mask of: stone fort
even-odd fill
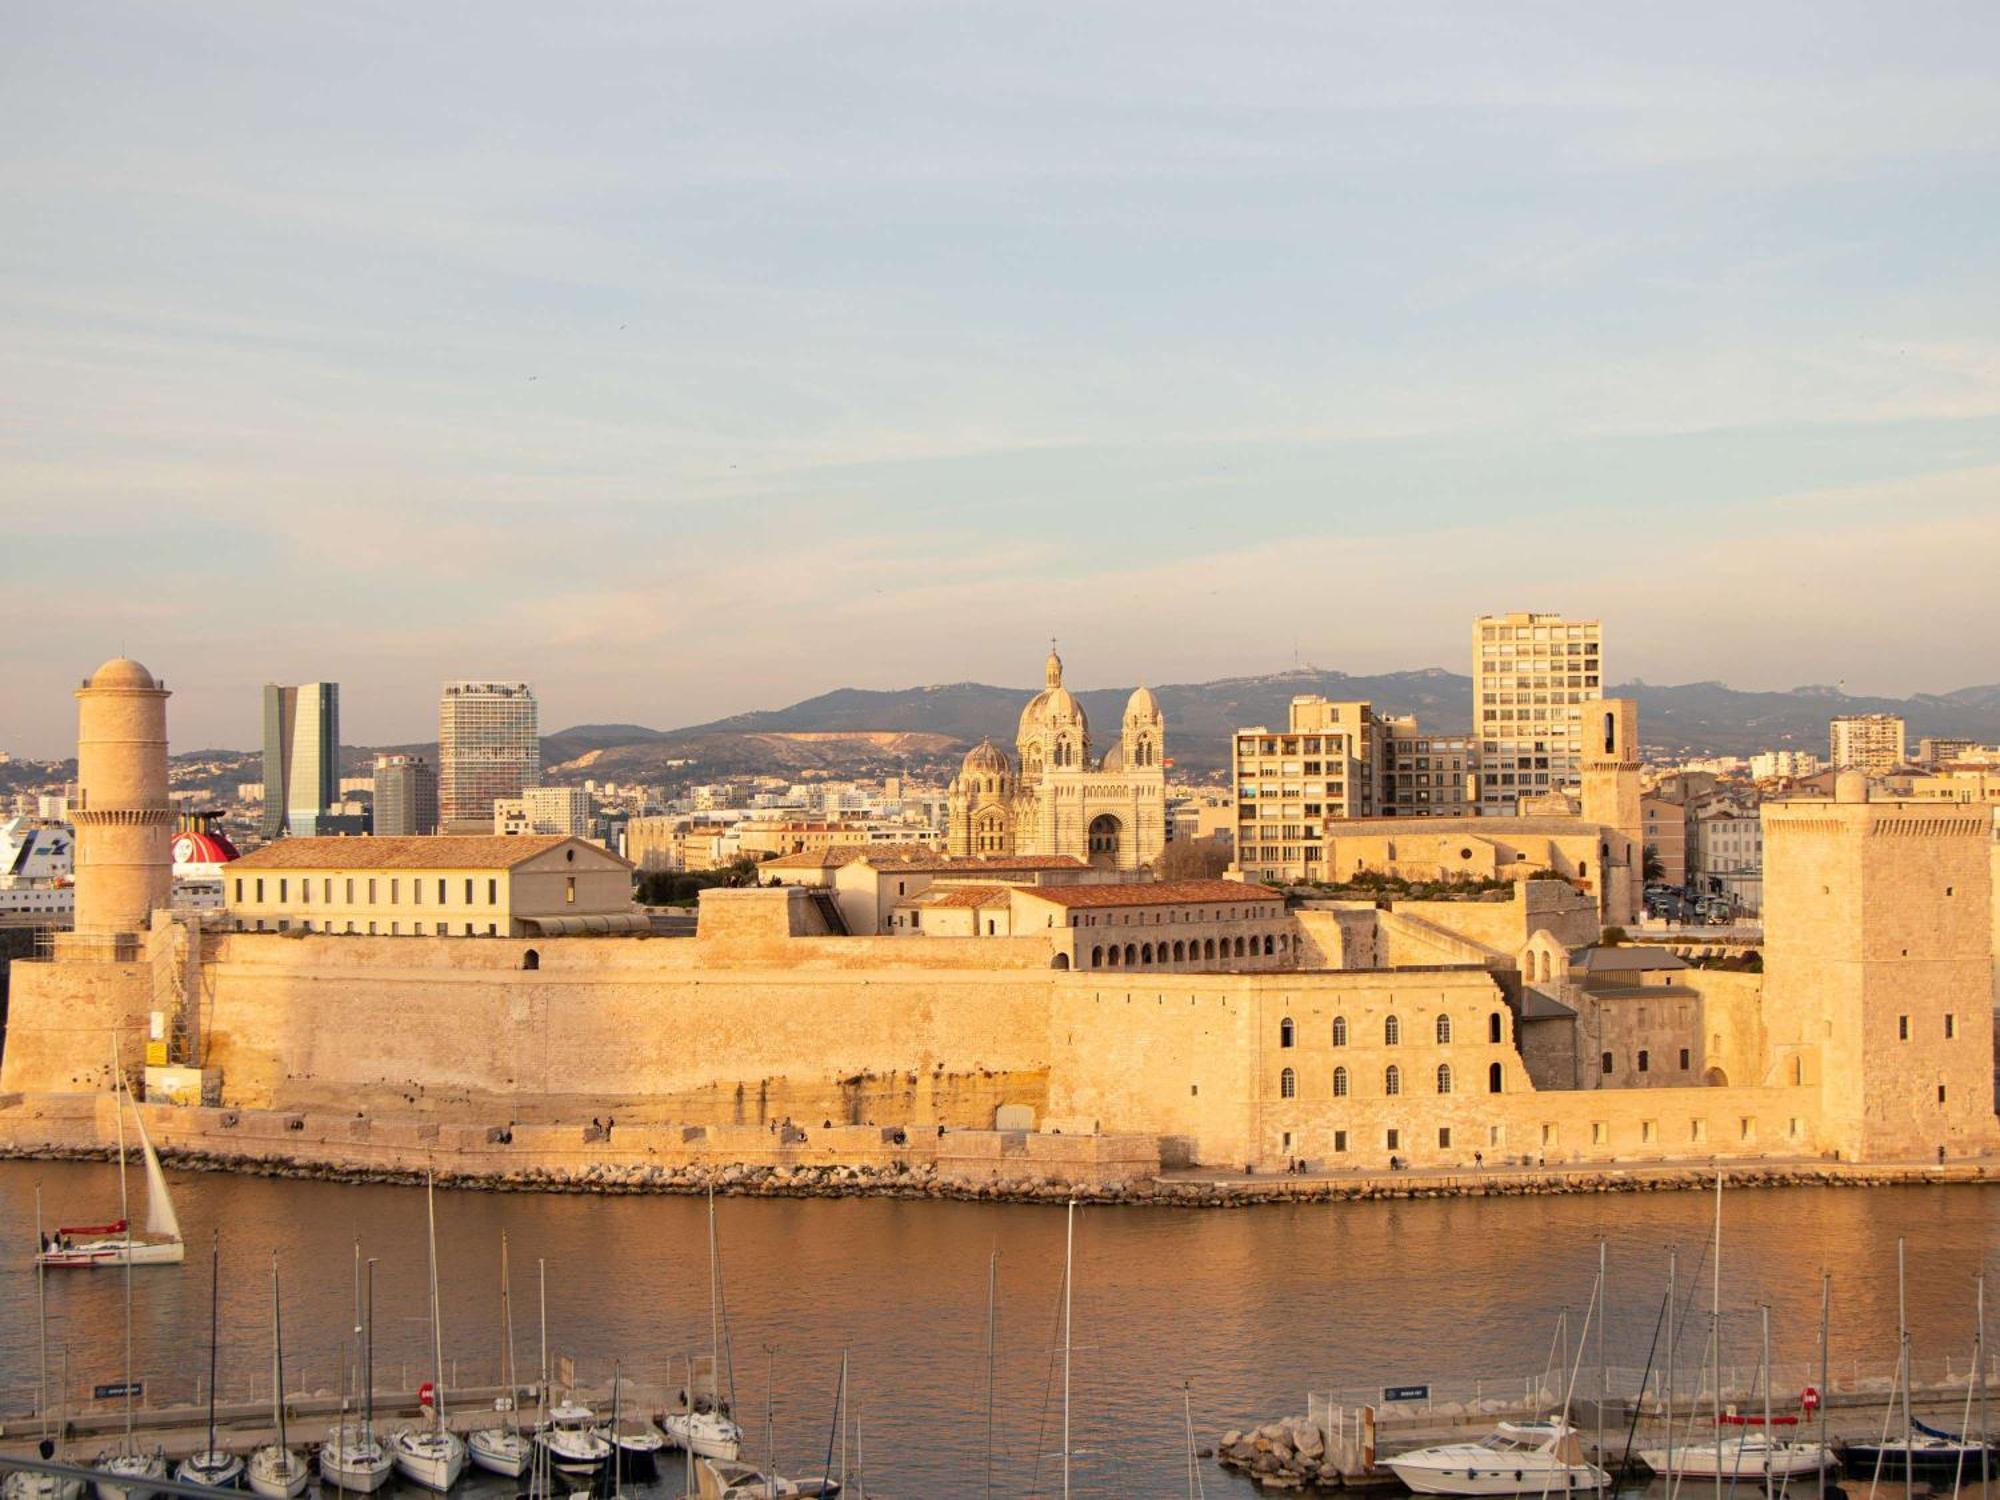
[[[1857,776],[1830,798],[1765,806],[1767,935],[1762,974],[1695,967],[1665,948],[1602,941],[1612,892],[1546,868],[1480,900],[1304,902],[1237,882],[1134,883],[1088,861],[869,857],[798,873],[791,884],[705,892],[692,938],[592,928],[580,917],[461,935],[254,927],[168,909],[165,687],[137,662],[112,660],[80,687],[77,923],[44,958],[16,963],[0,1088],[0,1124],[34,1119],[107,1087],[114,1055],[158,1098],[182,1099],[203,1120],[254,1110],[509,1125],[587,1120],[601,1113],[661,1129],[828,1125],[1022,1132],[1144,1142],[1143,1162],[1276,1170],[1298,1160],[1318,1169],[1807,1157],[1867,1163],[1994,1151],[1994,824],[1986,807],[1871,801]],[[921,906],[929,927],[897,925]]]

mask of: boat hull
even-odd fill
[[[1734,1450],[1725,1444],[1719,1459],[1715,1447],[1696,1444],[1675,1448],[1671,1469],[1664,1449],[1642,1450],[1637,1455],[1655,1474],[1699,1478],[1716,1477],[1762,1479],[1767,1474],[1779,1478],[1814,1474],[1834,1466],[1835,1460],[1830,1450],[1807,1444],[1785,1444],[1773,1449],[1750,1447]]]
[[[245,1468],[243,1460],[236,1455],[218,1450],[212,1450],[190,1456],[175,1467],[173,1476],[176,1482],[228,1489],[239,1488],[243,1483]]]
[[[472,1433],[466,1442],[469,1460],[481,1470],[517,1479],[526,1469],[532,1456],[530,1444],[524,1437],[507,1429],[487,1429]]]
[[[574,1475],[594,1475],[610,1461],[611,1445],[588,1431],[577,1429],[551,1429],[538,1434],[535,1440],[547,1449],[550,1465],[564,1473]]]
[[[1976,1483],[1981,1464],[1981,1447],[1976,1443],[1919,1446],[1911,1454],[1900,1444],[1848,1444],[1844,1453],[1847,1473],[1858,1478],[1871,1478],[1876,1474],[1878,1454],[1880,1458],[1880,1473],[1883,1478],[1902,1478],[1906,1473],[1915,1478]],[[2000,1475],[2000,1450],[1987,1459],[1990,1474]]]
[[[406,1430],[397,1434],[390,1446],[396,1471],[415,1484],[440,1492],[448,1491],[462,1475],[466,1462],[465,1444],[453,1434],[429,1432],[417,1433]]]
[[[6,1475],[0,1482],[0,1500],[83,1500],[86,1486],[84,1481],[75,1478],[24,1471],[16,1471]]]
[[[269,1445],[255,1450],[246,1468],[246,1480],[249,1490],[267,1500],[294,1500],[303,1493],[310,1478],[311,1469],[302,1455],[287,1448]]]
[[[47,1250],[37,1254],[35,1264],[47,1268],[86,1268],[178,1264],[185,1260],[185,1245],[179,1241],[161,1242],[139,1241],[96,1241]]]
[[[1390,1459],[1386,1465],[1408,1489],[1417,1494],[1464,1496],[1508,1496],[1526,1494],[1593,1492],[1603,1489],[1609,1481],[1602,1472],[1582,1466],[1563,1468],[1482,1469],[1472,1465],[1449,1468],[1419,1464],[1404,1464]]]
[[[741,1451],[741,1430],[733,1421],[710,1413],[696,1413],[691,1417],[685,1413],[669,1413],[658,1418],[657,1423],[670,1446],[692,1451],[696,1456],[726,1462],[737,1462]]]
[[[394,1471],[394,1463],[386,1449],[379,1442],[348,1439],[344,1443],[336,1431],[319,1452],[319,1468],[324,1484],[349,1493],[371,1493],[383,1486]]]
[[[163,1455],[153,1454],[119,1456],[101,1462],[95,1467],[103,1477],[92,1482],[97,1500],[154,1500],[159,1493],[151,1482],[168,1478],[168,1468]]]

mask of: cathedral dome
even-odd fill
[[[1053,647],[1045,663],[1045,689],[1033,697],[1023,709],[1018,726],[1017,741],[1026,740],[1040,730],[1071,726],[1078,728],[1088,739],[1088,723],[1082,707],[1072,693],[1062,685],[1063,663]]]
[[[1151,689],[1141,684],[1129,697],[1125,710],[1125,717],[1130,718],[1141,716],[1150,717],[1160,717],[1160,709],[1156,698]]]
[[[965,756],[961,766],[961,777],[998,775],[1003,776],[1011,773],[1011,763],[1005,751],[999,748],[989,737],[984,739]]]

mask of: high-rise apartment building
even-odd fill
[[[1876,774],[1892,771],[1904,762],[1906,750],[1906,724],[1902,716],[1886,714],[1839,715],[1830,721],[1830,761],[1836,770],[1854,769]]]
[[[1381,779],[1379,810],[1383,816],[1469,816],[1478,806],[1478,741],[1467,736],[1433,734],[1423,730],[1413,715],[1388,719],[1387,757]]]
[[[492,832],[497,835],[556,834],[579,837],[589,837],[592,821],[591,797],[584,787],[576,786],[539,786],[526,788],[516,797],[497,799],[492,809]]]
[[[425,756],[410,754],[380,754],[374,760],[373,831],[378,836],[419,836],[437,833],[439,822],[439,797],[437,772]]]
[[[527,683],[462,681],[445,683],[440,704],[439,751],[439,814],[445,832],[466,830],[490,834],[495,801],[514,797],[540,781],[540,753],[537,703]]]
[[[1302,878],[1318,878],[1327,821],[1374,816],[1389,730],[1368,701],[1332,702],[1316,695],[1293,698],[1286,730],[1276,732],[1261,726],[1239,729],[1232,738],[1233,779],[1237,808],[1236,846],[1240,863],[1299,869]]]
[[[290,836],[314,836],[327,809],[338,800],[338,683],[320,682],[293,686],[266,684],[263,690],[263,761],[264,795],[262,833],[268,839]]]
[[[1510,815],[1517,811],[1519,800],[1577,784],[1582,756],[1582,705],[1602,696],[1605,683],[1601,659],[1601,622],[1536,612],[1480,616],[1473,627],[1474,732],[1479,742],[1481,814]]]

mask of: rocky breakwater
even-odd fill
[[[1342,1487],[1348,1480],[1328,1451],[1323,1434],[1304,1416],[1283,1418],[1248,1430],[1232,1430],[1225,1433],[1214,1455],[1222,1467],[1245,1474],[1264,1489],[1277,1491],[1328,1490]]]

